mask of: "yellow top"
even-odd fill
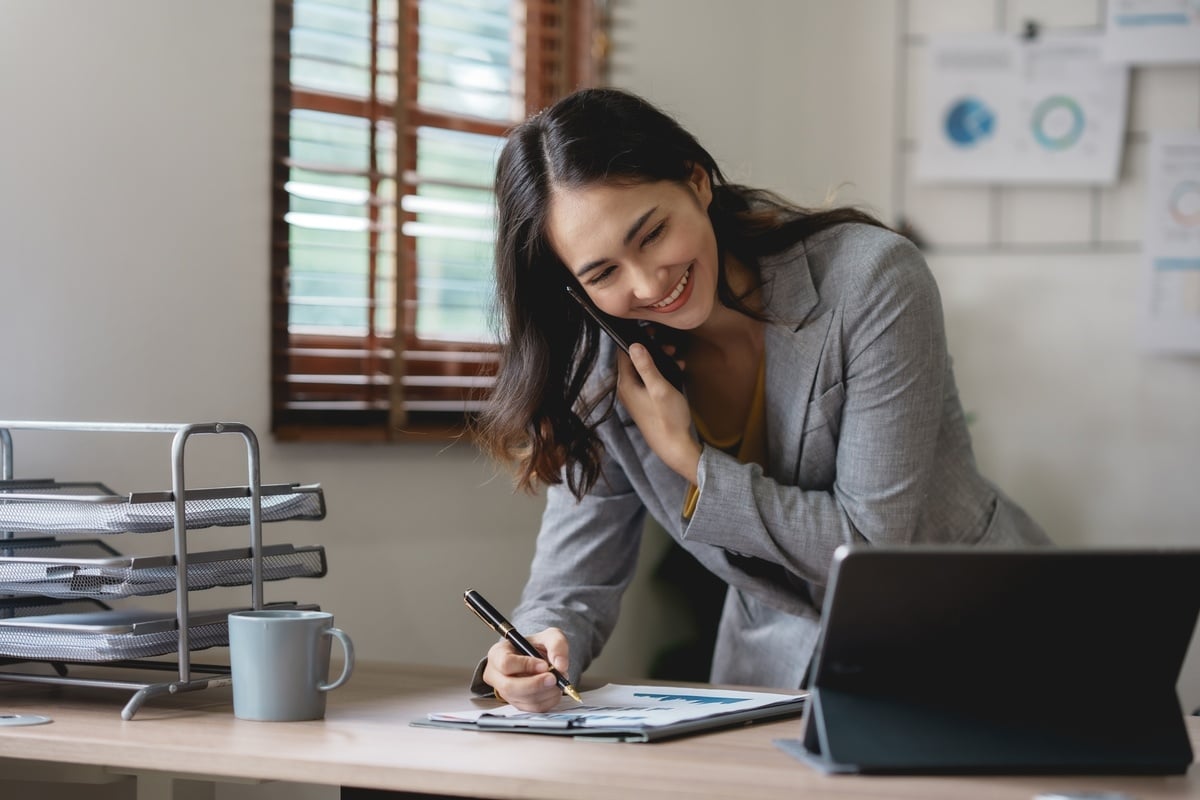
[[[702,442],[733,455],[742,463],[756,463],[765,468],[766,456],[765,425],[765,357],[760,363],[751,405],[742,432],[738,435],[719,442],[711,435],[710,428],[693,409],[692,418]],[[695,509],[699,496],[699,489],[694,485],[689,485],[688,491],[685,497],[682,514],[684,519],[690,519]]]

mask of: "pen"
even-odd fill
[[[490,628],[524,654],[531,657],[545,660],[545,656],[517,631],[511,623],[474,589],[469,589],[464,592],[464,604]],[[566,677],[552,665],[548,665],[550,673],[555,676],[558,685],[565,693],[578,702],[583,702],[578,692]]]

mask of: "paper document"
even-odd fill
[[[583,705],[566,698],[552,710],[538,713],[521,711],[510,704],[492,709],[428,714],[429,721],[472,724],[480,728],[518,728],[622,730],[660,727],[782,705],[795,705],[802,701],[804,695],[712,689],[608,684],[599,689],[582,692]]]
[[[1110,0],[1107,4],[1107,17],[1104,35],[1104,55],[1107,60],[1133,63],[1200,63],[1200,4],[1193,0]]]
[[[46,533],[50,532],[109,533],[145,533],[171,530],[175,524],[175,506],[173,501],[130,502],[119,496],[97,496],[80,499],[49,495],[32,502],[19,499],[0,504],[0,531]],[[222,499],[189,499],[184,502],[187,529],[196,529],[217,525],[227,526],[246,525],[250,521],[250,497],[234,497]],[[298,491],[293,493],[262,496],[261,501],[262,521],[269,522],[291,519],[320,519],[325,515],[321,492]]]
[[[1143,343],[1151,350],[1182,353],[1200,353],[1200,131],[1155,131],[1150,136],[1143,250],[1143,281],[1140,323]]]
[[[922,87],[924,101],[920,110],[916,180],[932,182],[1018,184],[1113,184],[1118,176],[1126,123],[1128,65],[1103,62],[1099,33],[1045,33],[1032,42],[1007,34],[943,34],[930,38]]]

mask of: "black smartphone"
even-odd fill
[[[567,284],[566,290],[623,351],[628,352],[631,344],[639,343],[646,347],[660,373],[678,390],[682,392],[684,385],[684,375],[679,366],[643,328],[637,321],[615,317],[600,311],[585,294]]]

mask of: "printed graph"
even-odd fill
[[[669,694],[660,694],[644,692],[635,692],[634,697],[643,697],[665,702],[683,702],[702,705],[721,704],[723,705],[745,703],[745,697],[736,697],[701,695]]]

